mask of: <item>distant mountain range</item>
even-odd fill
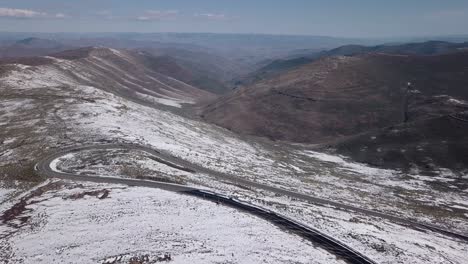
[[[88,33],[48,33],[26,32],[0,32],[0,41],[5,40],[11,40],[15,41],[31,37],[46,39],[51,39],[61,41],[65,40],[78,41],[88,39],[111,39],[123,41],[154,42],[180,44],[196,45],[211,49],[232,51],[233,50],[251,50],[259,48],[265,51],[283,49],[308,49],[317,48],[328,49],[352,43],[354,44],[371,45],[388,42],[389,40],[321,36],[293,35],[246,34],[199,33],[137,33],[133,32],[123,33],[108,33],[104,32]]]
[[[45,39],[35,38],[32,37],[19,40],[10,45],[0,46],[0,58],[11,57],[20,57],[41,56],[73,48],[73,46],[68,46],[56,41]]]
[[[248,84],[263,79],[274,76],[277,73],[293,69],[312,62],[320,58],[335,56],[353,56],[371,53],[379,53],[401,55],[438,55],[468,50],[468,42],[460,43],[454,43],[439,41],[426,41],[428,42],[403,44],[397,45],[383,45],[373,46],[351,45],[347,45],[326,51],[305,50],[293,52],[288,58],[274,60],[254,72],[250,73],[242,78],[239,78],[237,84]]]
[[[457,52],[461,50],[468,50],[468,42],[460,43],[454,43],[438,41],[427,41],[429,42],[416,43],[412,43],[397,45],[381,45],[370,47],[361,46],[357,45],[349,45],[340,47],[323,53],[325,57],[326,56],[335,56],[339,55],[346,56],[350,56],[362,54],[367,53],[382,53],[389,54],[412,55],[436,55]]]
[[[70,40],[66,40],[58,41],[31,37],[16,41],[12,44],[5,45],[0,47],[0,57],[4,61],[19,61],[22,57],[21,61],[31,63],[37,63],[44,60],[43,58],[36,58],[30,61],[29,57],[37,57],[50,55],[64,51],[76,49],[80,47],[84,48],[92,46],[105,46],[120,49],[130,49],[149,55],[147,63],[153,67],[155,67],[169,75],[193,85],[215,93],[223,93],[229,90],[228,83],[234,77],[245,73],[250,69],[243,64],[216,54],[208,52],[206,48],[185,44],[167,44],[149,41],[120,40],[106,39],[82,39],[74,41]]]

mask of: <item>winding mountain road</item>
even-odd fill
[[[417,222],[380,212],[357,207],[274,187],[213,170],[190,162],[161,151],[145,146],[130,144],[108,144],[104,145],[89,145],[64,149],[42,160],[35,166],[35,170],[40,176],[57,178],[78,181],[88,181],[100,183],[110,183],[157,188],[186,194],[210,200],[243,210],[268,220],[315,243],[352,264],[375,263],[370,259],[340,242],[312,228],[305,226],[277,213],[230,198],[219,194],[182,185],[145,180],[80,175],[58,171],[50,167],[55,160],[68,154],[88,150],[104,150],[119,149],[143,151],[151,155],[158,161],[172,167],[183,171],[205,173],[221,180],[248,187],[252,187],[299,199],[320,205],[332,206],[338,209],[356,212],[361,214],[383,218],[399,224],[420,230],[430,230],[468,242],[468,236],[435,226]]]

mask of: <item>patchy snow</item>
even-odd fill
[[[164,104],[162,105],[170,106],[178,108],[180,108],[182,107],[181,103],[188,103],[190,102],[185,102],[174,99],[170,99],[162,98],[151,96],[144,94],[136,92],[137,95],[142,98],[147,99],[155,103]]]
[[[18,111],[31,110],[33,109],[33,105],[31,103],[34,101],[30,99],[8,99],[6,100],[2,100],[0,103],[0,120],[4,120],[10,118],[15,117],[15,115]]]
[[[102,91],[88,87],[87,93],[93,96],[95,102],[85,102],[69,105],[66,111],[59,111],[60,116],[69,126],[71,130],[84,135],[92,141],[121,141],[147,145],[166,151],[181,158],[211,169],[232,174],[244,178],[277,187],[370,209],[375,209],[397,215],[445,225],[457,224],[461,230],[468,230],[468,223],[464,215],[452,215],[441,220],[434,209],[451,200],[463,199],[467,194],[456,190],[449,193],[439,191],[431,187],[431,183],[423,178],[413,177],[396,171],[373,168],[366,165],[347,161],[342,157],[311,151],[291,151],[287,149],[277,152],[251,140],[247,141],[226,130],[199,121],[188,119],[172,113],[143,106]],[[439,209],[449,212],[445,206]],[[427,207],[434,208],[427,211]],[[426,179],[438,179],[432,177]]]
[[[76,155],[74,153],[70,153],[53,160],[52,161],[50,164],[50,169],[55,172],[60,172],[62,171],[58,168],[58,164],[64,160],[71,159]]]
[[[11,195],[17,190],[14,188],[1,188],[0,186],[0,204],[1,204],[5,201],[11,197]]]
[[[109,139],[118,137],[133,142],[145,143],[159,149],[165,150],[177,156],[214,169],[228,172],[237,171],[248,166],[259,174],[264,174],[268,172],[278,173],[277,169],[272,166],[274,161],[263,156],[261,148],[254,144],[250,144],[239,139],[233,134],[223,129],[216,128],[208,124],[184,118],[169,112],[156,110],[127,101],[107,93],[97,92],[104,98],[95,103],[85,103],[73,106],[71,119],[77,121],[73,128],[89,135],[103,135]],[[86,116],[86,118],[77,119],[78,116]]]
[[[468,105],[468,103],[467,102],[463,100],[459,100],[454,98],[451,98],[447,101],[450,103],[457,105]]]
[[[16,141],[16,139],[14,138],[5,138],[7,139],[3,140],[3,144],[10,144]]]
[[[346,161],[342,156],[332,155],[320,152],[310,151],[303,151],[308,155],[319,160],[327,162],[335,163],[343,168],[347,169],[354,172],[362,174],[374,175],[377,174],[382,175],[382,177],[392,175],[396,171],[370,167],[369,165],[359,163]]]
[[[78,84],[73,79],[66,75],[66,73],[61,71],[57,69],[51,65],[42,65],[44,66],[30,67],[26,68],[19,71],[12,71],[9,75],[5,77],[0,79],[1,82],[5,85],[17,87],[17,89],[22,89],[24,90],[38,88],[60,86]]]
[[[466,186],[461,178],[448,170],[441,169],[439,176],[419,175],[419,171],[414,170],[410,173],[403,173],[398,171],[375,168],[362,164],[347,161],[343,157],[312,151],[298,151],[298,158],[304,161],[304,166],[321,170],[319,175],[308,174],[306,180],[317,187],[314,194],[331,200],[338,201],[355,206],[362,207],[385,212],[402,217],[416,219],[418,221],[431,223],[438,226],[446,227],[468,233],[468,222],[465,215],[452,211],[449,206],[452,202],[468,199],[467,195],[462,191]],[[445,186],[451,190],[440,189],[440,186]]]
[[[459,209],[463,210],[468,211],[468,206],[456,205],[450,205],[451,208]]]
[[[115,149],[97,150],[86,150],[65,155],[54,160],[51,164],[51,170],[58,172],[63,172],[82,175],[88,175],[108,177],[135,178],[149,180],[155,180],[183,184],[190,178],[192,173],[181,170],[162,163],[152,155],[146,152],[138,150],[128,150],[116,148]]]
[[[269,206],[273,209],[316,228],[337,238],[381,264],[406,263],[424,264],[428,263],[435,264],[453,263],[462,264],[466,263],[466,258],[465,253],[468,249],[468,244],[430,232],[423,232],[411,229],[394,224],[382,219],[344,212],[328,207],[320,207],[298,201],[285,197],[278,197],[270,196],[269,199],[262,198],[266,203],[261,206]],[[316,217],[309,217],[313,215]]]
[[[16,65],[16,68],[10,71],[4,76],[0,77],[0,82],[7,87],[15,87],[15,89],[27,90],[35,88],[73,86],[77,86],[85,84],[94,83],[107,90],[112,90],[112,86],[128,91],[127,93],[131,93],[135,92],[134,87],[138,87],[141,91],[145,91],[146,95],[146,99],[151,98],[150,102],[176,107],[180,107],[180,103],[192,104],[194,101],[192,92],[201,92],[198,89],[181,82],[160,74],[154,72],[152,77],[141,68],[142,74],[138,71],[130,73],[125,66],[120,65],[124,62],[129,65],[134,65],[131,56],[121,51],[110,49],[110,51],[118,57],[120,64],[101,56],[94,56],[80,60],[71,61],[69,60],[53,59],[51,64],[36,66],[32,66]],[[153,91],[160,91],[159,96]],[[178,88],[171,87],[176,83]],[[181,85],[184,89],[178,89]],[[157,79],[153,76],[159,76]]]
[[[343,263],[334,256],[295,235],[286,233],[268,222],[228,207],[220,206],[208,201],[160,190],[147,188],[122,188],[117,186],[85,184],[85,187],[77,187],[50,191],[37,198],[39,202],[28,205],[30,220],[30,225],[21,228],[15,235],[1,241],[0,246],[4,250],[1,254],[10,256],[9,263],[78,263],[100,263],[113,258],[147,255],[151,257],[170,255],[173,263],[331,263]],[[92,196],[75,199],[73,195],[92,190],[99,190],[105,188],[110,190],[109,197],[101,200]]]
[[[355,213],[338,210],[330,206],[320,206],[284,196],[277,195],[271,192],[246,189],[214,181],[215,180],[207,178],[203,180],[203,186],[210,186],[215,192],[221,190],[232,193],[237,199],[249,202],[280,213],[323,232],[339,240],[381,264],[406,263],[424,264],[429,263],[443,264],[447,263],[458,264],[465,264],[464,252],[468,249],[468,245],[464,242],[435,233],[417,230],[395,224],[387,220]]]

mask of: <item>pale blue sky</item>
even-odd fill
[[[0,31],[47,32],[198,32],[298,34],[355,37],[385,37],[468,34],[468,0],[462,0],[300,0],[129,0],[0,0]]]

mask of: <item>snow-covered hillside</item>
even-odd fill
[[[0,75],[0,176],[1,182],[28,181],[43,182],[32,173],[34,165],[40,158],[69,146],[120,142],[142,144],[155,148],[208,168],[272,186],[432,223],[461,232],[468,230],[468,210],[464,201],[468,200],[468,191],[458,176],[447,173],[434,177],[373,168],[360,164],[350,163],[343,158],[310,151],[303,147],[239,136],[227,130],[199,121],[180,116],[172,112],[149,106],[150,101],[169,100],[173,106],[196,100],[189,90],[181,89],[174,93],[166,85],[173,87],[178,81],[162,77],[155,73],[147,77],[138,69],[119,68],[128,58],[117,51],[105,50],[105,54],[120,62],[101,62],[103,54],[72,60],[52,58],[53,64],[35,66],[15,65]],[[0,224],[2,232],[9,234],[0,248],[17,264],[22,257],[28,263],[53,261],[69,254],[72,263],[78,252],[88,252],[83,261],[99,262],[112,257],[131,258],[132,254],[157,256],[180,239],[187,242],[185,249],[182,244],[170,252],[176,261],[182,261],[189,257],[197,263],[220,262],[254,263],[263,261],[262,256],[270,263],[321,261],[332,264],[334,258],[295,236],[285,233],[264,221],[224,207],[163,191],[92,184],[76,185],[68,183],[58,185],[30,199],[15,219]],[[108,153],[100,158],[90,152],[70,157],[69,169],[77,171],[95,170],[94,175],[122,176],[122,168],[105,166],[119,160],[134,161],[158,177],[162,175],[167,179],[177,178],[179,183],[206,188],[269,208],[323,231],[381,263],[464,263],[467,243],[435,233],[400,226],[383,219],[316,205],[235,183],[220,181],[211,175],[175,172],[149,160],[140,153]],[[62,199],[74,193],[93,192],[97,189],[110,189],[110,198],[102,199],[87,196],[78,200]],[[128,94],[148,80],[155,89],[144,91],[149,100],[139,101],[137,97]],[[20,201],[19,196],[11,198],[11,187],[4,187],[9,200],[0,206],[0,215]],[[231,223],[223,234],[229,240],[223,241],[213,230],[219,231],[223,222]],[[248,241],[242,249],[235,249],[230,238]],[[101,254],[88,250],[90,245],[99,245],[107,250]],[[199,228],[176,217],[197,218]],[[167,234],[168,245],[158,244],[152,240],[163,239],[162,234]],[[100,227],[105,234],[99,239],[91,233]],[[177,237],[174,232],[186,226],[191,228]],[[10,233],[12,227],[19,219],[27,220]],[[207,251],[189,250],[204,244]],[[148,223],[147,218],[159,217],[158,223]],[[150,246],[161,247],[161,252],[150,251]],[[262,238],[266,246],[254,247],[258,242]],[[253,226],[255,230],[246,230],[244,226]],[[448,188],[433,188],[434,184]],[[53,249],[45,245],[53,242]],[[281,247],[286,240],[290,245]],[[31,242],[40,239],[42,244]],[[123,164],[131,169],[132,164]],[[174,223],[168,226],[161,223]]]
[[[134,100],[151,104],[161,104],[180,108],[182,104],[191,104],[198,100],[211,98],[213,96],[209,93],[177,80],[154,71],[145,64],[145,55],[133,52],[94,47],[82,49],[72,55],[67,53],[55,55],[58,57],[45,57],[47,62],[36,66],[28,66],[17,64],[15,69],[8,72],[8,78],[2,80],[5,85],[20,86],[24,89],[31,89],[48,86],[91,85],[100,89]]]
[[[213,203],[165,191],[145,188],[128,188],[123,186],[87,184],[83,185],[69,184],[59,189],[48,191],[40,197],[41,201],[28,207],[32,212],[28,214],[32,223],[29,228],[23,228],[9,239],[0,241],[0,262],[8,259],[10,263],[129,263],[130,258],[153,261],[165,259],[171,263],[262,263],[342,263],[333,256],[296,236],[284,232],[270,223],[230,208]],[[110,192],[107,198],[99,199],[105,190]]]

